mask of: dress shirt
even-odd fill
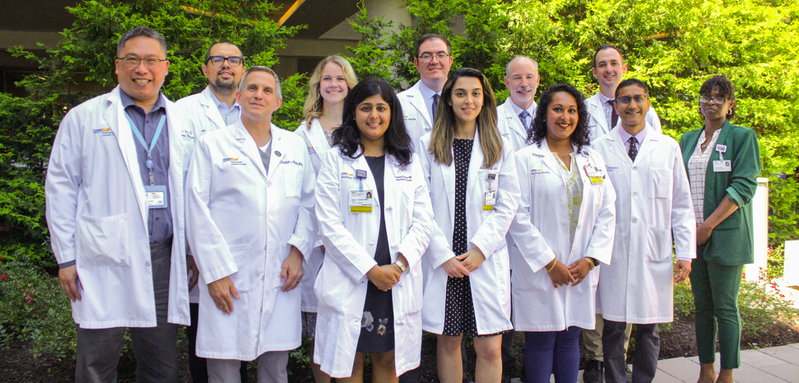
[[[623,142],[625,146],[626,151],[629,152],[630,146],[630,138],[634,136],[628,133],[625,129],[621,128],[619,131]],[[635,135],[638,143],[638,147],[639,151],[642,144],[646,135],[647,129],[645,128]]]
[[[161,97],[160,92],[156,103],[150,112],[145,114],[144,110],[136,104],[130,96],[120,89],[120,96],[123,108],[143,137],[148,146],[152,141],[162,116],[166,117],[166,111],[165,98]],[[153,163],[154,184],[167,186],[167,201],[170,195],[168,175],[170,155],[169,146],[168,122],[165,118],[162,131],[151,154]],[[149,209],[148,218],[148,231],[151,244],[164,242],[171,237],[173,232],[171,210],[170,208],[161,208],[157,209]],[[146,166],[147,152],[138,140],[134,137],[135,146],[138,157],[140,174],[144,185],[150,185],[149,176],[149,171]],[[132,128],[128,126],[119,129]]]
[[[612,123],[612,119],[613,107],[607,102],[615,100],[615,98],[609,98],[600,92],[598,92],[600,98],[602,107],[607,121],[608,131],[612,130],[615,126]]]
[[[515,102],[511,102],[511,105],[517,117],[521,114],[523,110],[527,111],[529,115],[527,123],[524,127],[525,131],[529,133],[529,131],[532,125],[532,121],[535,115],[537,105],[534,101],[530,106],[530,107],[526,109],[522,109],[522,108],[515,104]]]
[[[203,91],[214,103],[216,105],[222,119],[226,125],[231,125],[235,123],[239,119],[241,111],[239,103],[234,100],[233,106],[228,106],[225,102],[221,102],[215,95],[211,90],[210,87],[206,87]]]

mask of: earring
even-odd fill
[[[727,116],[730,116],[732,113],[732,109],[728,109],[727,114]]]

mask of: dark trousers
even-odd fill
[[[718,333],[721,364],[721,369],[737,369],[740,365],[740,355],[741,321],[738,308],[737,301],[743,270],[743,265],[736,265],[728,266],[705,261],[700,252],[697,257],[692,263],[692,270],[690,274],[690,280],[696,308],[695,322],[698,351],[700,363],[715,363],[716,337]]]
[[[550,375],[554,373],[556,383],[573,383],[578,380],[580,356],[579,341],[581,331],[579,327],[573,326],[564,331],[548,332],[525,332],[526,338],[524,356],[524,361],[527,383],[550,383]]]
[[[186,330],[189,346],[189,368],[192,380],[193,383],[208,383],[207,363],[205,358],[198,357],[196,354],[196,341],[198,314],[199,304],[192,303],[190,306],[191,324]],[[247,362],[242,360],[240,369],[241,383],[248,383],[247,366]]]
[[[174,383],[178,381],[177,338],[177,325],[167,323],[170,269],[171,265],[171,239],[162,243],[150,245],[157,326],[152,328],[130,328],[133,351],[137,362],[136,375],[136,382],[155,382]],[[117,382],[117,367],[123,345],[126,328],[85,329],[77,328],[76,382]]]
[[[649,383],[653,381],[657,370],[657,365],[660,343],[658,324],[635,324],[635,346],[633,360],[633,368],[632,383]],[[623,383],[627,382],[625,343],[625,330],[628,323],[612,321],[605,319],[602,340],[604,352],[604,359],[605,379],[606,383]]]

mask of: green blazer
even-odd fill
[[[727,149],[723,156],[723,160],[730,160],[732,170],[728,172],[714,172],[713,161],[719,160],[720,153],[713,147],[705,150],[712,150],[705,177],[705,189],[703,215],[706,220],[719,205],[725,196],[740,207],[714,229],[707,243],[698,247],[698,254],[708,261],[723,265],[739,265],[752,263],[754,250],[753,237],[753,215],[751,201],[755,193],[757,185],[756,178],[761,171],[760,155],[756,133],[750,129],[734,125],[726,120],[715,145],[726,145]],[[697,145],[702,129],[686,132],[680,139],[680,144],[686,169],[688,172],[688,162]]]

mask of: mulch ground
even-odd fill
[[[13,342],[7,342],[4,348],[0,348],[0,382],[44,382],[51,383],[74,382],[74,360],[59,360],[51,356],[44,355],[38,358],[33,358],[29,351],[30,345],[24,342]],[[661,331],[661,340],[660,359],[693,356],[697,354],[693,319],[678,318],[667,330]],[[757,334],[744,333],[742,337],[742,349],[769,347],[795,343],[799,343],[799,329],[796,324],[775,323],[774,326]],[[419,383],[437,382],[435,350],[435,337],[425,333],[423,340],[423,352]],[[522,355],[524,336],[520,333],[514,333],[512,355],[517,360],[510,366],[511,377],[523,376]],[[135,361],[131,352],[127,352],[121,357],[119,367],[119,382],[133,382],[135,378]],[[187,365],[187,348],[185,342],[180,342],[179,346],[181,370],[181,382],[190,382]],[[471,371],[474,367],[474,352],[472,348],[467,352]],[[467,372],[464,381],[473,381],[472,374]],[[254,370],[250,367],[251,381],[255,381]]]

